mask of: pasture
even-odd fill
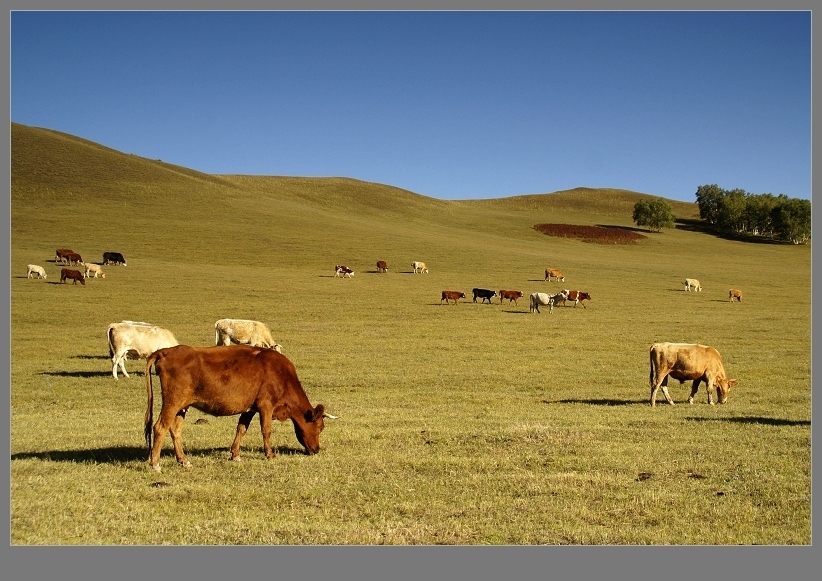
[[[387,186],[345,179],[212,176],[123,153],[64,134],[12,124],[11,257],[11,543],[15,545],[304,544],[811,544],[811,247],[731,241],[679,226],[630,245],[602,245],[543,235],[532,227],[540,222],[631,227],[631,207],[643,195],[619,190],[583,190],[486,201],[443,202]],[[214,345],[214,321],[224,317],[262,320],[294,365],[309,399],[340,418],[326,421],[319,455],[304,456],[290,422],[273,425],[274,460],[265,460],[257,416],[243,441],[242,462],[227,461],[238,417],[215,418],[189,409],[182,441],[193,468],[176,465],[168,437],[161,458],[162,474],[150,471],[142,429],[147,397],[142,361],[127,361],[130,379],[113,380],[105,333],[107,324],[129,318],[167,327],[184,345]],[[703,383],[693,405],[686,404],[691,384],[668,384],[677,406],[650,405],[648,346],[657,341],[696,342],[717,347],[730,377],[740,380],[726,405],[709,406]],[[98,263],[104,251],[122,252],[129,266],[105,266],[106,279],[88,279],[85,286],[60,284],[54,250],[65,246]],[[529,314],[528,294],[565,289],[588,291],[587,308],[566,306]],[[472,287],[523,290],[519,304],[471,302]],[[444,289],[466,292],[457,306],[439,301]],[[672,203],[678,217],[695,218],[696,204]],[[29,263],[44,266],[48,279],[25,278]],[[566,282],[543,281],[547,266],[562,269]],[[703,292],[684,292],[685,277],[699,278]],[[335,263],[354,269],[354,278],[334,278]],[[429,274],[412,274],[414,260],[427,262]],[[731,287],[744,291],[742,303],[727,301]],[[389,272],[377,273],[376,261],[386,260]],[[155,377],[155,419],[160,404]]]

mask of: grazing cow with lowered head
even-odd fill
[[[72,279],[75,286],[78,281],[84,286],[85,284],[84,276],[80,271],[72,269],[62,268],[61,271],[60,283],[66,284],[67,279]]]
[[[65,248],[61,248],[56,250],[56,258],[55,262],[66,263],[66,258],[65,258],[67,254],[73,254],[74,252],[70,249]]]
[[[564,282],[565,278],[562,272],[557,269],[547,268],[545,271],[545,280],[550,282],[553,277],[559,281]]]
[[[549,306],[549,314],[553,312],[553,307],[561,300],[566,299],[567,295],[563,292],[552,294],[537,292],[530,294],[530,311],[533,312],[540,313],[539,306]]]
[[[107,335],[109,346],[109,353],[112,360],[112,371],[114,378],[118,379],[117,370],[119,366],[125,376],[129,377],[125,367],[125,359],[129,357],[138,359],[147,357],[152,353],[160,348],[176,346],[178,342],[173,334],[168,330],[158,326],[142,322],[123,321],[119,323],[112,323],[107,330]]]
[[[335,265],[335,277],[343,277],[341,278],[349,277],[353,277],[354,271],[346,266],[342,265]]]
[[[650,348],[650,406],[655,406],[657,392],[660,387],[669,404],[675,405],[667,390],[668,376],[683,382],[689,380],[694,380],[688,402],[692,404],[700,382],[705,382],[708,395],[708,403],[714,405],[713,392],[716,387],[718,403],[726,404],[731,387],[738,384],[738,380],[728,379],[719,353],[715,348],[704,345],[662,342],[653,344]]]
[[[85,265],[80,254],[72,252],[64,254],[64,258],[69,266],[74,264],[81,265],[79,264]]]
[[[182,428],[187,408],[192,407],[215,416],[240,415],[235,437],[230,450],[230,459],[236,461],[240,459],[240,444],[255,414],[259,413],[265,457],[272,459],[275,455],[270,439],[273,420],[285,421],[291,418],[297,439],[309,456],[320,451],[319,437],[324,427],[323,417],[336,418],[325,412],[323,404],[311,405],[298,378],[293,363],[277,351],[242,345],[197,348],[184,345],[160,349],[149,356],[146,362],[147,406],[144,423],[144,432],[149,451],[149,464],[156,473],[161,471],[159,463],[162,444],[166,434],[170,429],[177,462],[186,467],[192,466],[184,454],[182,446]],[[152,430],[153,410],[153,388],[151,378],[152,363],[159,379],[162,397],[162,408]]]
[[[381,261],[377,261],[376,266],[377,266],[378,272],[383,273],[388,271],[387,263],[385,261],[379,260]]]
[[[737,299],[740,303],[742,299],[742,291],[738,289],[730,289],[729,294],[729,302],[733,302],[734,299]]]
[[[684,282],[686,291],[690,292],[691,288],[692,288],[697,292],[702,291],[702,287],[697,279],[686,278]]]
[[[234,319],[221,319],[215,322],[215,339],[216,345],[223,345],[227,346],[232,343],[241,344],[264,348],[271,348],[282,353],[281,345],[275,342],[268,327],[259,321]]]
[[[453,291],[443,290],[441,297],[441,304],[444,299],[448,305],[449,300],[453,300],[455,306],[457,303],[459,298],[465,298],[465,294],[459,291]]]
[[[411,265],[414,273],[428,273],[428,269],[425,263],[423,262],[415,261],[411,263]]]
[[[489,304],[491,304],[491,299],[496,296],[496,292],[492,290],[477,288],[472,289],[473,297],[473,302],[477,303],[477,297],[481,298],[481,302],[488,300]]]
[[[27,264],[27,278],[29,278],[33,275],[37,275],[36,278],[46,279],[46,275],[45,271],[42,266],[31,264]]]
[[[103,265],[120,265],[127,266],[126,261],[121,253],[117,252],[103,252]]]
[[[509,299],[509,305],[512,301],[517,305],[517,300],[523,296],[522,291],[516,290],[500,290],[498,294],[500,298],[500,304],[502,304],[503,299]]]
[[[100,266],[96,264],[92,263],[85,264],[85,269],[84,276],[89,279],[92,275],[96,278],[99,276],[104,279],[106,275],[105,274]]]
[[[576,307],[577,303],[582,304],[583,308],[586,308],[583,301],[586,300],[592,300],[589,293],[576,290],[570,290],[566,289],[562,291],[565,293],[566,297],[565,299],[560,299],[560,302],[565,306],[566,301],[574,301],[574,308]]]

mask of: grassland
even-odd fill
[[[810,247],[725,240],[686,228],[669,229],[632,245],[600,245],[543,235],[532,228],[537,223],[631,226],[631,208],[642,193],[589,189],[484,201],[442,201],[383,185],[342,178],[213,176],[116,151],[61,133],[12,124],[11,207],[11,544],[811,544]],[[192,469],[177,466],[167,439],[158,475],[150,471],[141,430],[146,398],[141,364],[129,362],[130,379],[113,380],[105,336],[107,324],[124,319],[149,321],[171,329],[182,343],[203,346],[214,343],[214,321],[225,316],[265,321],[297,369],[312,404],[322,403],[341,419],[327,422],[317,456],[302,455],[290,424],[276,424],[273,437],[279,456],[265,461],[257,421],[244,439],[243,463],[226,461],[237,418],[213,418],[191,410],[183,434]],[[708,406],[704,387],[689,407],[689,385],[670,385],[678,406],[648,406],[648,345],[661,340],[705,343],[719,348],[729,374],[740,381],[725,406]],[[125,254],[128,267],[104,267],[108,277],[82,286],[61,285],[53,250],[67,246],[98,263],[107,249]],[[528,293],[573,288],[592,294],[588,309],[567,307],[530,315]],[[471,303],[472,287],[522,289],[520,305]],[[463,290],[470,298],[456,306],[439,304],[442,289]],[[28,262],[45,266],[48,280],[25,279]],[[542,281],[547,265],[563,269],[566,283]],[[696,205],[671,202],[679,218],[695,218]],[[333,278],[333,266],[341,262],[356,270],[353,279]],[[684,277],[699,278],[705,291],[684,293]],[[731,287],[743,289],[744,302],[730,304],[726,295]],[[430,274],[410,274],[413,259],[427,262]],[[388,274],[375,272],[379,259],[388,261]]]

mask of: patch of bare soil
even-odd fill
[[[547,235],[568,238],[572,238],[587,242],[603,244],[632,244],[648,237],[627,229],[615,227],[592,226],[565,224],[536,224],[534,229]]]

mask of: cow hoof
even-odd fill
[[[709,401],[709,405],[715,405],[715,402],[711,401]]]
[[[230,456],[229,459],[230,461],[239,462],[241,461],[241,457],[239,456]]]
[[[161,473],[161,467],[158,465],[152,465],[151,467],[154,472],[157,473]]]

